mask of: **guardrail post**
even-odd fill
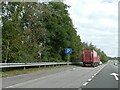
[[[54,67],[54,63],[52,66]]]
[[[24,67],[24,71],[26,69],[25,65]]]

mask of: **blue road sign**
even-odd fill
[[[72,54],[72,48],[66,48],[65,50],[65,54]]]

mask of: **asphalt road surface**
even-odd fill
[[[118,84],[119,76],[117,74],[117,77],[118,79],[116,80],[115,76],[110,74],[114,73],[118,74],[118,64],[115,64],[114,66],[114,61],[109,61],[105,67],[99,72],[100,73],[96,75],[89,83],[89,81],[85,82],[88,84],[84,87],[82,88],[118,88]]]
[[[79,90],[82,88],[118,88],[118,80],[115,80],[115,77],[112,75],[109,74],[114,73],[118,73],[118,66],[116,65],[114,65],[113,61],[111,61],[106,64],[104,64],[94,68],[92,67],[73,67],[68,69],[62,70],[61,71],[56,73],[52,73],[48,74],[48,73],[42,76],[40,74],[36,74],[36,77],[37,78],[33,78],[35,74],[34,75],[30,75],[29,74],[25,76],[20,76],[5,78],[3,80],[3,87],[6,88],[79,88]],[[27,80],[26,77],[29,77],[33,79],[31,79]],[[25,81],[22,82],[23,79],[27,81]],[[17,81],[13,80],[16,78]],[[10,84],[11,83],[13,84]]]

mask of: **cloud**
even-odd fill
[[[76,29],[77,27],[77,34],[81,36],[82,41],[87,42],[91,42],[99,48],[106,52],[107,55],[110,56],[118,56],[118,0],[73,0],[67,0],[64,2],[72,7],[68,8],[69,13],[75,27]]]

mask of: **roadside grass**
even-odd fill
[[[41,67],[27,68],[25,69],[21,68],[23,69],[14,70],[10,71],[0,72],[0,75],[3,77],[8,77],[17,75],[26,74],[32,73],[35,72],[41,72],[42,71],[43,72],[47,70],[60,68],[71,67],[73,66],[74,68],[74,65],[68,65],[70,66],[64,65],[60,66],[53,66]]]
[[[0,45],[2,45],[2,38],[0,36]]]

